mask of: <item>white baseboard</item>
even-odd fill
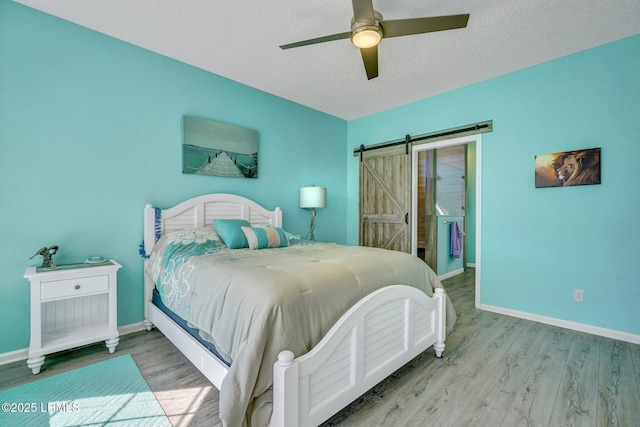
[[[0,365],[11,363],[27,359],[28,353],[28,348],[18,350],[0,354]]]
[[[467,263],[467,267],[476,268],[476,264],[474,263]]]
[[[460,268],[444,274],[443,275],[439,275],[438,277],[440,280],[444,280],[446,279],[462,273],[464,272],[464,268]]]
[[[4,365],[10,363],[26,360],[28,357],[28,348],[27,348],[17,350],[5,353],[0,353],[0,365]],[[126,335],[132,333],[141,331],[146,330],[143,322],[139,322],[132,324],[118,327],[118,329],[120,336]]]
[[[123,326],[118,327],[118,329],[120,336],[121,336],[141,331],[146,330],[144,323],[145,322],[139,322],[137,323],[131,324]]]
[[[488,305],[481,304],[478,309],[524,319],[577,331],[627,342],[634,344],[640,344],[640,335],[584,324],[535,314]]]

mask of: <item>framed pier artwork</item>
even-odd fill
[[[215,121],[189,116],[184,116],[182,125],[183,135],[183,142],[182,146],[183,160],[182,173],[187,174],[208,175],[229,177],[258,178],[258,131]]]

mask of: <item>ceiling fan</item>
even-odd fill
[[[354,15],[351,21],[351,31],[301,41],[280,46],[281,49],[287,49],[342,39],[350,38],[353,44],[360,49],[368,80],[378,77],[378,45],[383,38],[387,38],[462,28],[466,27],[470,15],[466,14],[393,20],[384,20],[381,14],[373,9],[372,0],[352,0]]]

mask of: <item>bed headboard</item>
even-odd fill
[[[251,200],[237,195],[222,193],[216,193],[199,196],[185,201],[173,207],[166,209],[156,209],[151,204],[147,204],[144,209],[144,249],[147,255],[150,254],[158,238],[167,232],[175,230],[202,227],[212,224],[213,219],[244,219],[253,224],[269,224],[280,227],[282,226],[282,211],[278,206],[272,211],[268,210]],[[145,275],[145,319],[147,301],[150,301],[154,283]],[[145,270],[148,262],[145,258]]]

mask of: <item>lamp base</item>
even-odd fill
[[[316,212],[315,208],[312,208],[311,211],[311,219],[310,228],[309,237],[311,241],[315,241],[314,231],[315,229],[315,224]]]

